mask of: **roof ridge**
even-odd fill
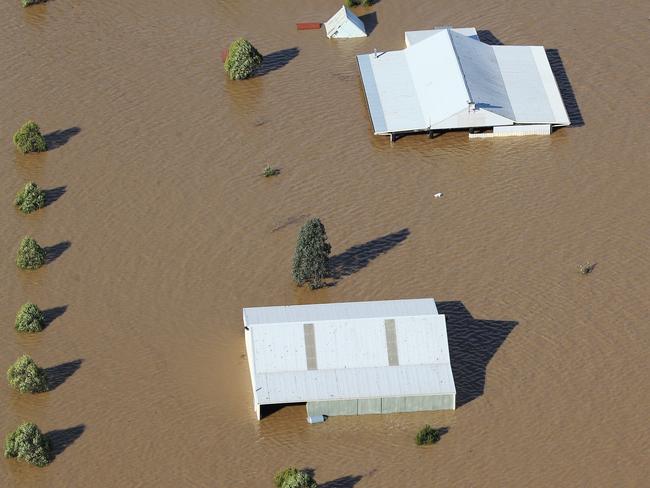
[[[459,57],[454,40],[452,36],[452,28],[446,28],[445,30],[449,38],[450,43],[456,60],[457,65],[462,77],[468,97],[467,103],[474,103],[474,102],[465,73],[463,69],[462,64]]]

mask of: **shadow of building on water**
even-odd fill
[[[573,88],[561,58],[557,49],[546,49],[546,54],[552,71],[558,86],[561,96],[569,117],[570,127],[580,127],[585,125]]]
[[[334,284],[343,277],[348,276],[359,271],[369,265],[371,261],[384,254],[403,242],[410,235],[410,231],[407,227],[403,229],[359,245],[355,245],[342,253],[330,258],[328,264],[328,273],[327,277],[335,280]]]
[[[262,64],[255,70],[254,76],[258,77],[263,76],[273,71],[280,69],[288,64],[292,60],[297,57],[300,51],[298,47],[294,47],[273,52],[264,56]]]
[[[359,16],[359,19],[363,22],[366,32],[368,36],[372,33],[378,24],[377,12],[372,12],[370,13]]]
[[[51,452],[53,460],[62,453],[82,435],[86,428],[84,424],[82,424],[66,429],[54,430],[47,433],[44,435],[51,441]]]
[[[575,94],[574,90],[567,73],[561,58],[557,49],[546,49],[545,51],[552,71],[559,89],[560,94],[569,117],[570,127],[580,127],[585,125]],[[487,44],[495,46],[500,46],[504,45],[490,30],[477,30],[479,40]]]
[[[446,316],[447,331],[452,369],[457,392],[456,397],[456,404],[457,408],[475,399],[484,393],[485,385],[486,368],[491,359],[518,323],[514,321],[484,320],[475,319],[461,301],[445,301],[436,304],[439,313]]]

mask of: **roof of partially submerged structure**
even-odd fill
[[[247,347],[256,404],[270,404],[350,399],[456,394],[449,358],[445,317],[438,314],[434,299],[385,301],[250,308],[243,309],[244,321],[247,332]]]
[[[434,30],[407,32],[405,36],[407,47],[402,50],[357,56],[375,134],[388,134],[397,132],[525,124],[569,125],[569,119],[543,46],[491,46],[480,41],[474,28],[454,29],[448,28]]]
[[[364,23],[357,16],[344,6],[342,6],[340,10],[325,23],[325,30],[328,38],[352,38],[365,37],[367,36]]]

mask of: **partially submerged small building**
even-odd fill
[[[405,33],[406,48],[402,50],[358,55],[357,59],[375,135],[393,135],[414,132],[433,132],[454,129],[494,128],[493,135],[549,134],[552,127],[569,125],[569,118],[543,46],[494,46],[481,42],[474,28],[446,28]]]
[[[340,10],[331,18],[325,23],[326,34],[328,38],[352,38],[367,37],[364,22],[344,6],[342,6]]]
[[[306,403],[308,415],[354,415],[454,409],[456,393],[449,355],[445,316],[439,315],[433,299],[403,300],[243,308],[246,347],[252,385],[254,408],[259,420],[263,405]]]

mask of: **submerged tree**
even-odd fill
[[[34,465],[40,467],[46,466],[51,461],[51,444],[48,438],[43,435],[39,428],[34,423],[25,422],[18,427],[15,431],[7,435],[5,439],[5,448],[4,455],[8,458],[16,458]]]
[[[7,378],[10,385],[21,393],[40,393],[48,390],[47,377],[44,370],[37,365],[28,355],[23,355],[7,370]]]
[[[22,269],[35,269],[40,268],[45,262],[46,256],[46,252],[33,238],[26,236],[21,242],[18,249],[16,262],[18,267]]]
[[[14,135],[13,141],[19,151],[24,154],[31,152],[42,152],[47,150],[47,144],[40,130],[39,126],[34,122],[30,120],[23,125]]]
[[[372,0],[345,0],[344,2],[346,6],[350,8],[358,6],[362,6],[367,7],[373,5],[374,1]]]
[[[416,445],[424,445],[437,443],[440,440],[441,434],[439,429],[436,429],[427,424],[416,434]]]
[[[33,182],[28,182],[22,190],[17,193],[14,203],[23,213],[31,213],[45,206],[45,192],[39,188],[37,184]]]
[[[43,330],[45,319],[44,315],[37,305],[30,303],[24,303],[19,310],[16,316],[15,325],[15,329],[20,332],[35,333]]]
[[[294,467],[290,467],[276,473],[274,477],[274,483],[277,488],[317,488],[317,484],[311,475],[305,471],[299,470]]]
[[[327,241],[327,237],[324,226],[319,219],[315,218],[307,221],[300,230],[293,260],[293,279],[300,286],[308,282],[313,289],[323,286],[323,280],[325,276],[331,247]]]
[[[231,43],[224,65],[225,70],[232,80],[239,80],[249,78],[253,73],[257,67],[261,65],[263,57],[249,41],[242,38],[240,38]]]

